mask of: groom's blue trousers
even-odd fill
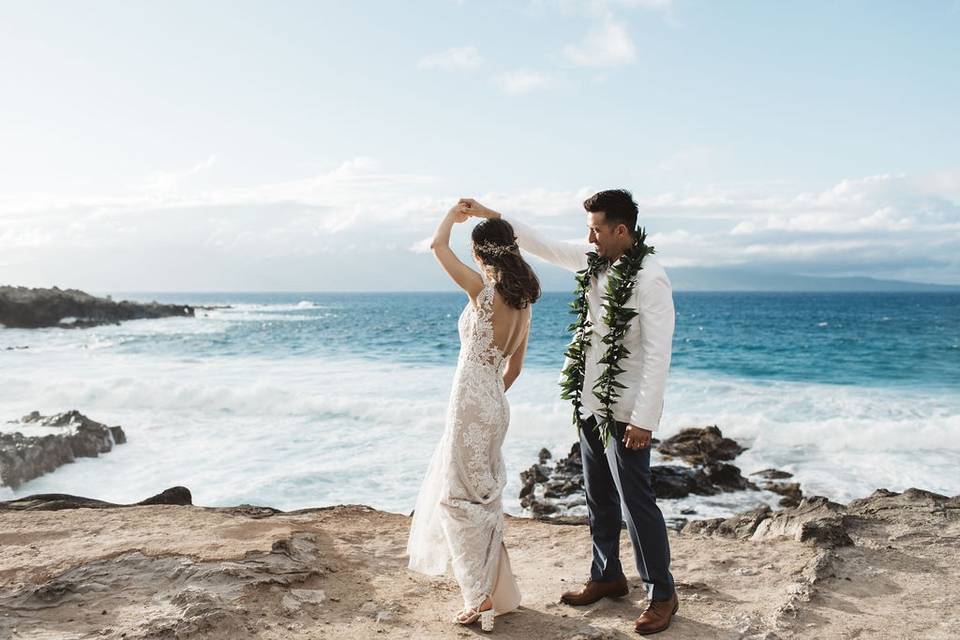
[[[674,595],[674,580],[669,570],[670,556],[667,532],[663,516],[656,503],[650,468],[650,446],[640,449],[628,449],[622,442],[626,423],[616,423],[606,450],[596,431],[597,418],[591,415],[580,427],[580,440],[589,522],[593,545],[593,559],[591,569],[591,581],[612,581],[624,574],[619,557],[619,545],[622,522],[626,522],[634,551],[637,569],[645,583],[653,585],[652,599],[656,601],[668,600]]]

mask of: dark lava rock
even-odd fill
[[[545,486],[544,497],[551,498],[561,498],[566,497],[580,490],[583,485],[583,477],[581,475],[571,478],[548,481]]]
[[[779,480],[792,478],[794,474],[780,470],[770,468],[751,473],[750,476],[756,476],[762,479],[771,480]]]
[[[519,496],[522,507],[529,509],[535,517],[540,517],[558,514],[566,515],[566,508],[579,500],[583,489],[583,477],[579,443],[575,443],[567,457],[561,459],[553,466],[543,463],[535,464],[520,474],[522,485]],[[538,457],[542,459],[552,459],[552,454],[544,448]]]
[[[706,465],[703,470],[708,480],[709,484],[724,491],[757,490],[757,486],[742,476],[740,469],[734,465],[720,462]]]
[[[159,494],[150,497],[137,503],[133,506],[162,505],[192,505],[192,494],[186,487],[180,486],[176,486],[165,490]]]
[[[519,497],[522,499],[532,494],[536,484],[547,482],[550,469],[542,464],[536,464],[531,466],[528,470],[523,471],[520,475],[522,486]]]
[[[15,489],[25,482],[40,476],[80,457],[96,457],[111,450],[114,445],[126,443],[126,438],[121,426],[111,427],[93,420],[74,410],[46,417],[34,411],[19,422],[9,423],[15,425],[16,431],[0,433],[0,486],[9,486]],[[30,431],[35,427],[53,427],[63,432],[43,435],[31,435]]]
[[[117,504],[89,498],[81,497],[65,494],[36,494],[4,502],[0,501],[0,511],[5,510],[23,511],[30,510],[47,511],[80,508],[113,508],[150,505],[192,505],[192,494],[186,487],[177,486],[165,490],[161,493],[131,505]]]
[[[780,506],[790,507],[799,505],[803,495],[799,483],[765,482],[761,484],[761,488],[778,494],[783,496],[779,502]]]
[[[746,449],[730,438],[723,437],[721,432],[715,425],[702,428],[687,428],[660,443],[657,448],[660,453],[665,456],[680,458],[692,465],[705,465],[716,462],[733,460]]]
[[[712,486],[706,474],[700,469],[674,465],[656,465],[651,468],[652,482],[656,496],[662,499],[673,499],[685,497],[692,493],[699,495],[713,495],[719,493],[719,489]]]
[[[116,302],[109,298],[99,298],[78,290],[62,290],[56,287],[50,289],[0,286],[0,325],[12,328],[33,328],[48,327],[83,328],[107,324],[114,324],[127,320],[179,316],[194,317],[194,308],[187,305],[161,304],[156,302],[142,303],[127,301]]]
[[[575,442],[572,446],[569,454],[556,463],[555,470],[561,473],[569,473],[571,474],[582,473],[582,462],[581,451],[579,442]]]
[[[551,466],[544,461],[552,459],[552,454],[544,448],[538,457],[541,462],[520,473],[522,486],[519,494],[521,505],[537,517],[581,517],[570,512],[571,508],[581,507],[585,504],[582,461],[580,446],[578,441],[572,446],[569,454]],[[756,490],[757,486],[741,475],[740,471],[735,465],[714,461],[702,466],[666,465],[652,465],[651,470],[651,481],[657,497],[661,499],[683,498],[691,494],[702,495],[714,495],[724,491]],[[700,441],[713,444],[709,450],[724,456],[743,449],[733,441],[722,437],[715,427],[687,430],[701,435]]]
[[[557,506],[548,502],[537,501],[530,503],[530,507],[531,512],[534,517],[540,517],[547,516],[558,513],[561,509]]]
[[[799,505],[803,495],[800,484],[796,482],[785,482],[785,480],[792,478],[794,474],[776,469],[765,469],[750,474],[750,477],[755,477],[765,480],[760,484],[760,488],[784,496],[779,500],[779,505],[783,507],[794,507]]]
[[[739,469],[732,464],[718,463],[701,468],[694,468],[676,465],[655,465],[651,467],[652,481],[656,497],[666,499],[681,498],[691,494],[700,495],[714,495],[724,491],[734,491],[758,488],[742,476]]]

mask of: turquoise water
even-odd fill
[[[465,299],[459,293],[119,294],[113,296],[232,307],[198,311],[198,318],[140,321],[86,330],[0,330],[0,420],[12,419],[35,409],[47,412],[76,408],[98,420],[124,426],[131,441],[100,459],[79,461],[22,487],[16,495],[57,490],[119,501],[134,501],[178,483],[191,487],[199,504],[260,503],[286,509],[356,501],[403,513],[411,508],[429,456],[441,431],[458,347],[456,321]],[[770,465],[793,471],[806,490],[845,501],[882,486],[897,490],[917,486],[953,494],[960,492],[960,307],[960,294],[865,294],[680,293],[675,294],[677,321],[673,362],[661,432],[665,436],[684,426],[714,424],[751,447],[736,463],[747,473]],[[556,383],[566,340],[568,294],[548,292],[536,306],[526,369],[509,396],[513,414],[505,451],[511,478],[507,505],[516,512],[517,474],[534,460],[541,446],[562,452],[574,441],[568,405],[558,399]],[[665,505],[667,513],[691,506],[703,515],[728,512],[772,497],[753,493],[687,500]],[[3,351],[6,346],[30,346],[24,350]]]
[[[922,293],[913,294],[855,293],[679,293],[674,294],[677,314],[673,367],[744,378],[802,381],[847,385],[868,384],[960,389],[960,294]],[[444,365],[455,359],[459,345],[454,321],[464,304],[460,293],[333,294],[129,294],[134,298],[207,305],[228,304],[257,305],[262,315],[259,322],[247,322],[223,334],[193,334],[189,347],[207,355],[260,354],[280,358],[319,355],[350,355],[409,364]],[[536,305],[528,357],[529,365],[560,368],[567,335],[569,293],[548,292]],[[184,336],[172,335],[163,339],[151,336],[124,344],[129,351],[182,350]]]

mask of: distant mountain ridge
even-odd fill
[[[756,269],[692,267],[673,267],[666,270],[675,291],[835,292],[927,292],[960,293],[960,285],[950,285],[861,277],[812,276],[767,272]],[[537,260],[534,265],[545,291],[572,291],[575,285],[572,274]]]
[[[674,289],[680,291],[800,291],[823,292],[960,292],[960,285],[949,285],[893,280],[878,279],[867,277],[831,277],[768,273],[763,273],[751,270],[684,267],[667,269]]]

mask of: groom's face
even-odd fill
[[[595,246],[598,255],[608,258],[616,258],[623,252],[622,234],[617,231],[624,225],[611,224],[606,221],[604,212],[587,212],[587,221],[589,232],[588,241]]]

